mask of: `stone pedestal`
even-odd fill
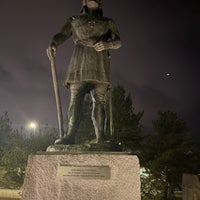
[[[200,200],[200,184],[199,179],[197,175],[189,174],[183,174],[182,184],[183,190],[183,200]]]
[[[126,153],[99,153],[92,152],[88,153],[70,154],[62,153],[64,154],[59,153],[53,154],[49,153],[38,155],[33,155],[29,156],[28,164],[26,174],[24,185],[23,187],[22,200],[140,200],[140,171],[139,162],[137,156],[125,154]]]

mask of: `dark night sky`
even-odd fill
[[[126,0],[122,1],[116,0],[104,0],[104,15],[113,18],[118,27],[123,45],[121,49],[111,51],[112,57],[111,76],[113,85],[121,84],[131,93],[136,111],[140,111],[144,110],[145,114],[143,118],[144,125],[147,130],[151,123],[151,120],[156,118],[158,110],[165,111],[169,109],[178,113],[180,117],[184,119],[193,130],[194,135],[200,134],[200,103],[199,83],[200,46],[200,29],[199,25],[200,17],[200,8],[197,1],[189,0],[184,1]],[[0,0],[0,7],[0,98],[0,115],[7,111],[14,125],[22,126],[30,120],[35,120],[42,124],[46,124],[57,126],[57,117],[51,75],[50,64],[46,54],[46,49],[53,35],[58,32],[68,17],[79,14],[81,7],[81,0],[59,0],[55,1],[47,0]],[[57,58],[57,68],[59,75],[60,85],[64,115],[66,116],[66,111],[69,97],[69,93],[62,85],[66,70],[73,48],[73,42],[70,40],[58,49]],[[168,72],[171,76],[166,76]]]

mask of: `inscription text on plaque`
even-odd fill
[[[64,166],[59,166],[57,176],[59,177],[57,178],[72,179],[101,179],[106,180],[110,179],[111,174],[110,171],[110,167],[108,166],[69,166],[71,165],[67,166],[68,165]]]

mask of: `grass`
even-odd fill
[[[0,200],[19,200],[20,198],[20,190],[15,190],[1,189],[1,181],[3,177],[6,172],[5,168],[4,167],[0,167]]]
[[[6,174],[5,173],[6,171],[4,167],[0,167],[0,175]]]
[[[0,190],[2,187],[1,182],[2,184],[3,177],[6,172],[5,168],[4,167],[0,167]]]

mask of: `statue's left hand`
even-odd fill
[[[97,43],[93,46],[95,50],[99,52],[107,49],[105,43],[101,41]]]

